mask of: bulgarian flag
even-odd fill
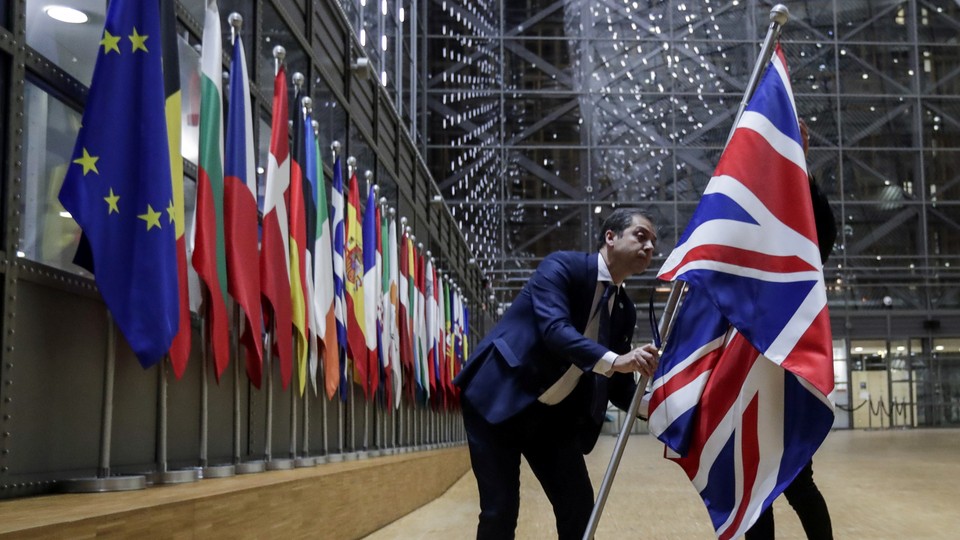
[[[201,62],[201,90],[199,159],[192,262],[199,276],[206,286],[208,294],[206,300],[206,323],[212,350],[217,381],[229,362],[230,349],[229,336],[229,317],[226,306],[228,280],[227,275],[224,230],[223,124],[222,117],[222,56],[220,19],[216,0],[209,0],[206,5]]]

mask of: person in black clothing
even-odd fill
[[[783,493],[796,513],[809,540],[832,540],[832,525],[826,502],[813,480],[812,461],[810,459]],[[822,263],[827,261],[837,236],[837,229],[834,216],[827,200],[812,175],[809,179],[818,243]],[[775,528],[772,504],[761,515],[745,535],[745,540],[771,540],[775,538]],[[808,129],[802,118],[799,122],[805,157],[808,151]]]

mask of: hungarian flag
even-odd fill
[[[113,0],[109,5],[82,122],[58,199],[83,231],[99,292],[124,337],[145,369],[162,360],[178,331],[180,309],[175,224],[170,218],[175,217],[166,120],[159,5],[156,0]]]
[[[279,358],[282,388],[286,389],[290,382],[292,371],[292,314],[289,276],[288,231],[288,218],[284,195],[290,182],[287,85],[284,68],[281,64],[276,74],[274,83],[273,112],[264,204],[260,260],[261,292],[270,309],[269,319],[275,331],[272,347]]]
[[[302,112],[300,88],[295,89],[292,123],[294,127],[293,146],[290,169],[291,174],[287,198],[289,212],[289,253],[290,257],[289,278],[293,325],[295,329],[297,368],[300,394],[303,395],[306,385],[309,348],[309,308],[307,304],[307,270],[306,266],[307,224],[308,213],[305,204],[304,190],[305,186],[304,171],[306,152],[304,122]]]
[[[192,332],[188,289],[186,241],[185,237],[185,229],[183,159],[181,155],[181,94],[175,12],[175,0],[161,0],[160,26],[161,28],[163,75],[165,99],[165,112],[172,187],[172,216],[168,216],[168,221],[175,227],[178,293],[179,303],[179,326],[169,351],[170,362],[176,378],[181,378],[186,368],[190,353]]]
[[[681,466],[703,498],[719,539],[741,536],[805,466],[833,426],[833,407],[827,396],[833,389],[832,343],[827,302],[804,155],[785,59],[779,45],[745,110],[681,239],[662,267],[659,278],[666,280],[684,280],[690,289],[681,307],[655,376],[649,411],[651,431],[668,446],[667,456]]]
[[[369,354],[366,341],[366,321],[364,291],[364,238],[360,223],[359,189],[355,171],[350,178],[345,227],[346,236],[344,277],[347,311],[347,344],[348,356],[353,362],[355,380],[363,389],[367,399],[371,399],[368,393],[368,376]]]
[[[206,5],[201,62],[201,90],[199,158],[192,261],[197,273],[206,286],[205,315],[217,380],[228,365],[230,357],[229,326],[230,319],[226,305],[228,283],[224,226],[223,120],[222,113],[222,56],[220,19],[216,0],[209,0]]]
[[[246,369],[249,380],[258,388],[260,388],[262,363],[262,333],[259,265],[250,264],[259,257],[258,246],[258,226],[257,189],[253,132],[249,85],[244,49],[240,36],[235,36],[231,60],[229,84],[229,108],[227,120],[224,177],[225,196],[224,201],[225,234],[228,280],[228,290],[244,312],[245,326],[240,340],[246,349]]]

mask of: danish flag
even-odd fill
[[[823,441],[833,423],[833,407],[827,396],[833,389],[832,342],[826,296],[807,174],[794,100],[783,53],[779,45],[731,138],[687,228],[661,270],[659,279],[685,281],[689,288],[655,375],[649,409],[650,430],[667,445],[666,456],[680,464],[703,498],[719,539],[740,536],[789,484]]]

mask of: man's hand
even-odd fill
[[[612,371],[623,373],[639,372],[644,375],[652,377],[658,364],[659,354],[658,349],[652,344],[647,344],[617,357],[612,366]]]

